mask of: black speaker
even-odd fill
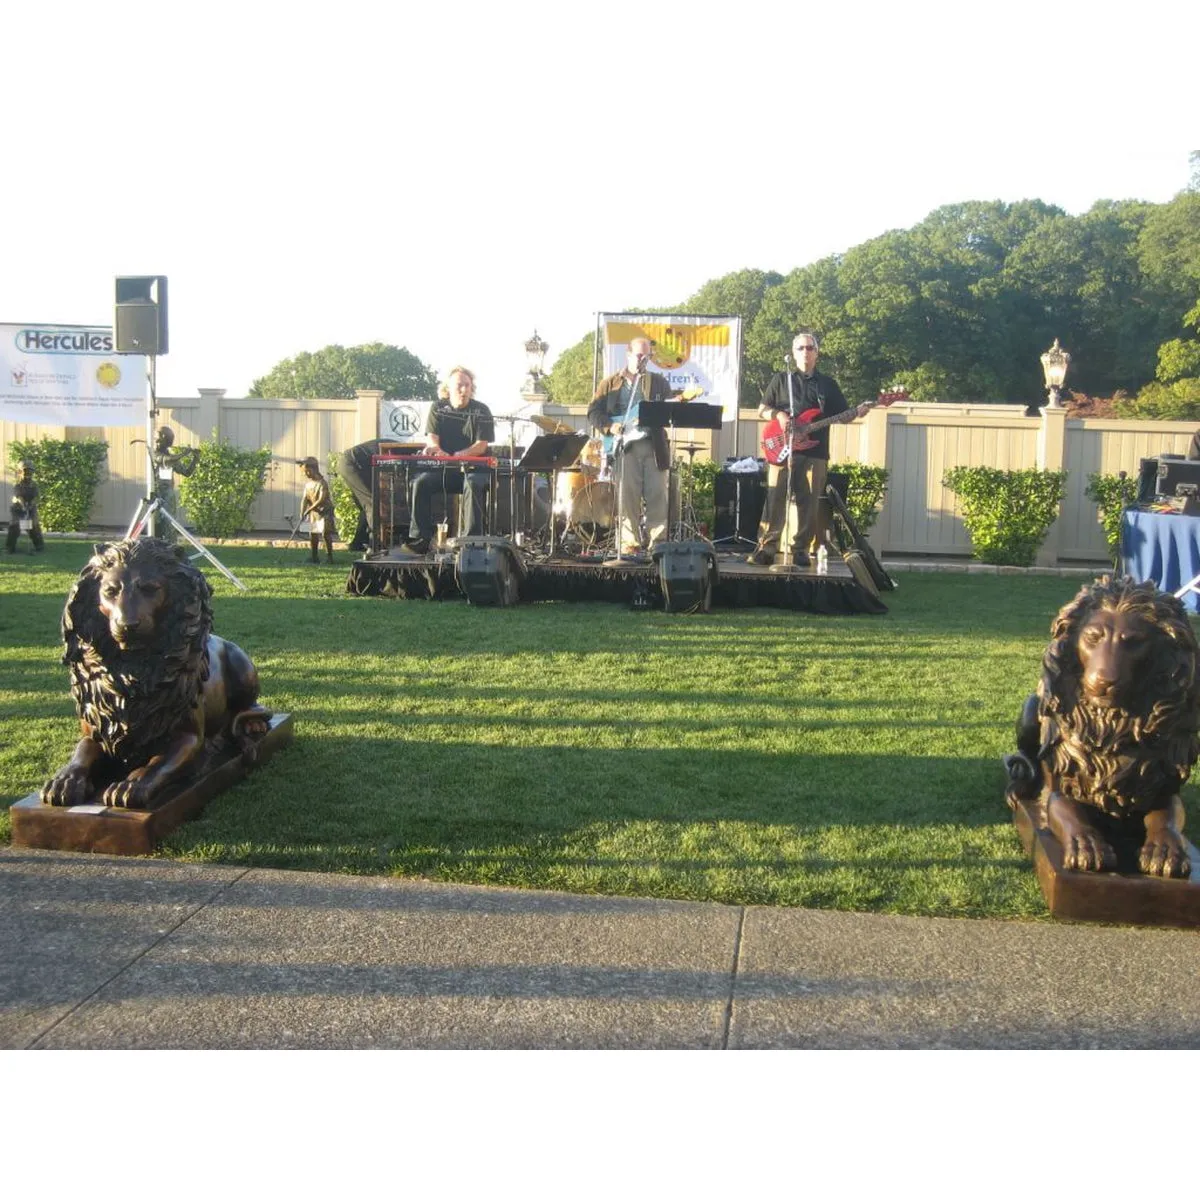
[[[134,277],[117,277],[115,283],[114,339],[116,353],[127,354],[160,355],[168,352],[167,278],[163,276]]]
[[[717,571],[715,558],[711,545],[701,540],[661,543],[652,552],[658,566],[659,580],[666,612],[706,612],[710,610],[713,579]]]
[[[507,606],[517,603],[519,596],[520,581],[524,574],[524,565],[513,547],[502,538],[483,536],[460,540],[456,567],[460,586],[470,604]]]
[[[1141,458],[1139,468],[1136,502],[1140,504],[1150,504],[1154,502],[1157,492],[1159,458]]]
[[[736,537],[752,543],[756,542],[766,494],[766,483],[762,473],[741,473],[721,470],[714,476],[714,540],[724,541]]]

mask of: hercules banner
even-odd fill
[[[1,324],[0,329],[0,419],[50,426],[124,426],[141,424],[146,418],[146,357],[139,355],[119,355],[114,352],[112,327]]]

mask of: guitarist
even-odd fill
[[[790,453],[784,463],[769,465],[767,494],[756,549],[746,559],[753,565],[768,566],[776,561],[785,524],[793,530],[792,563],[800,568],[811,565],[810,551],[816,531],[819,501],[825,490],[829,453],[829,426],[812,433],[813,446]],[[805,413],[809,422],[846,413],[848,405],[836,380],[816,370],[820,342],[812,331],[800,330],[793,339],[792,353],[797,369],[776,374],[766,388],[758,416],[763,420],[777,419],[782,424]]]
[[[671,461],[665,429],[640,429],[636,413],[642,400],[657,401],[673,399],[682,393],[672,388],[664,376],[648,370],[652,356],[652,341],[645,337],[635,337],[628,345],[626,368],[604,379],[598,385],[587,413],[590,426],[599,434],[614,437],[620,518],[618,536],[618,557],[636,557],[642,552],[639,529],[640,508],[645,504],[648,545],[652,548],[666,537],[668,520],[668,474]]]

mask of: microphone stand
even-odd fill
[[[629,412],[640,402],[639,390],[645,374],[644,369],[639,368],[632,381],[629,403],[623,415],[622,430],[614,449],[617,460],[617,505],[616,556],[618,560],[624,556],[621,544],[623,534],[624,508],[624,485],[626,448],[625,443]]]
[[[795,418],[797,414],[793,375],[789,355],[785,354],[784,359],[788,387],[789,417],[787,425],[787,456],[785,460],[784,488],[785,508],[783,524],[781,530],[781,541],[784,531],[790,528],[795,513],[795,522],[798,526],[798,504],[792,492],[794,480],[792,472],[793,460],[793,432]],[[799,532],[798,528],[792,531],[792,544],[786,553],[794,566],[794,556],[795,540]]]

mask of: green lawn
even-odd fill
[[[902,575],[886,617],[827,618],[770,610],[724,611],[698,617],[632,611],[613,605],[538,604],[507,609],[346,597],[347,554],[335,568],[306,566],[301,551],[228,546],[217,553],[251,589],[242,594],[214,573],[216,631],[242,644],[260,667],[264,704],[295,714],[295,743],[173,836],[161,852],[182,859],[619,894],[945,915],[1039,916],[1045,907],[1004,805],[1001,755],[1011,750],[1014,718],[1036,679],[1052,616],[1082,581],[1024,576]],[[65,594],[91,546],[52,540],[44,556],[0,556],[0,836],[8,837],[7,805],[41,785],[68,757],[76,730],[57,631]]]

